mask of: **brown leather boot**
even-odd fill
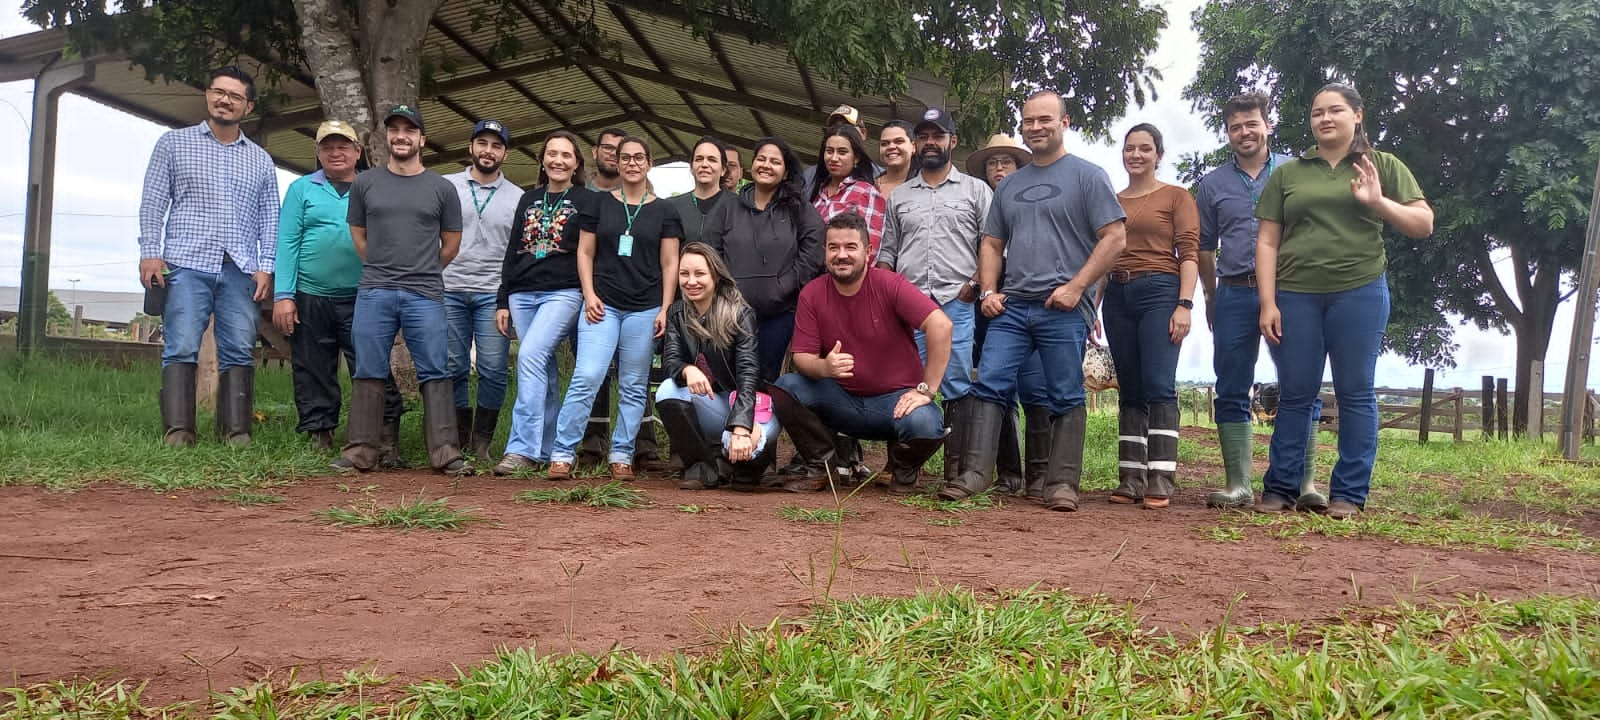
[[[458,475],[471,474],[469,469],[456,442],[458,436],[453,395],[453,384],[449,379],[426,382],[421,387],[424,417],[424,438],[431,465],[442,474]]]
[[[792,492],[818,492],[829,488],[831,483],[841,487],[848,482],[848,470],[840,467],[835,461],[834,434],[815,412],[802,405],[789,393],[777,385],[771,385],[768,390],[773,402],[773,408],[781,426],[787,430],[799,454],[817,464],[818,468],[808,468],[807,474],[790,478],[783,483],[783,489]]]
[[[383,436],[384,381],[379,379],[358,379],[353,380],[349,414],[346,431],[346,443],[340,456],[331,463],[334,469],[344,471],[352,470],[366,472],[377,468],[383,449]]]

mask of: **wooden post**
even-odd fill
[[[83,305],[75,305],[72,329],[72,336],[76,338],[81,336],[83,324]]]
[[[1206,407],[1208,420],[1214,425],[1216,420],[1214,406],[1214,386],[1206,386]]]
[[[1509,427],[1510,411],[1508,399],[1508,382],[1506,378],[1499,378],[1497,382],[1496,403],[1497,430],[1499,439],[1506,440],[1510,437]]]
[[[1464,389],[1457,387],[1453,389],[1454,409],[1454,419],[1453,440],[1458,443],[1463,441],[1464,429]]]
[[[1432,415],[1433,399],[1434,369],[1425,369],[1419,418],[1419,443],[1428,443]]]
[[[135,342],[142,342],[141,325],[138,321],[130,322],[128,332],[130,341]]]
[[[1481,418],[1480,424],[1485,439],[1493,439],[1495,428],[1495,410],[1494,377],[1487,375],[1482,377]]]
[[[1542,361],[1532,361],[1529,372],[1529,396],[1527,402],[1528,414],[1526,428],[1526,437],[1533,439],[1536,443],[1542,443],[1542,426],[1544,406],[1544,399],[1542,369]]]
[[[198,406],[214,411],[219,371],[214,333],[214,319],[209,322],[202,339],[198,360],[196,397]]]

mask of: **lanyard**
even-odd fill
[[[1235,160],[1235,168],[1236,172],[1251,196],[1254,202],[1259,203],[1260,199],[1260,191],[1256,190],[1253,181],[1237,164]],[[1274,168],[1275,159],[1270,150],[1268,160],[1263,170],[1258,176],[1260,178],[1266,178],[1270,176]]]
[[[648,191],[641,197],[641,201],[637,207],[631,207],[626,200],[626,194],[624,190],[622,193],[622,200],[625,209],[626,227],[625,233],[631,236],[631,230],[635,220],[640,212],[642,212],[642,207],[649,201],[650,192]]]
[[[491,202],[498,189],[498,186],[490,188],[488,194],[480,204],[478,200],[478,196],[476,191],[479,185],[475,180],[469,180],[468,183],[471,194],[473,204],[478,218],[481,220],[483,212]]]
[[[570,192],[570,186],[560,194],[553,204],[549,202],[550,194],[547,188],[544,194],[544,198],[542,203],[541,232],[547,235],[553,225],[556,213],[560,209],[568,192]]]

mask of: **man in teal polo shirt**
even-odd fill
[[[362,152],[357,131],[350,124],[332,119],[321,124],[316,135],[318,170],[290,184],[281,208],[275,274],[273,323],[291,342],[294,394],[298,419],[297,431],[309,434],[314,447],[322,452],[335,449],[334,430],[338,424],[342,397],[338,374],[339,357],[343,355],[347,369],[355,367],[351,326],[362,263],[351,238],[348,222],[348,193],[354,181]],[[399,456],[393,450],[403,405],[392,378],[386,384],[384,413],[386,460],[397,465]]]

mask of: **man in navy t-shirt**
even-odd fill
[[[800,292],[791,349],[796,372],[782,375],[771,388],[775,412],[803,456],[822,460],[828,479],[812,476],[787,481],[784,488],[793,492],[820,491],[836,478],[846,477],[834,463],[834,432],[859,438],[889,441],[889,464],[893,478],[891,493],[914,493],[923,462],[941,447],[946,430],[935,399],[951,353],[952,323],[936,304],[896,272],[868,266],[869,242],[866,222],[858,213],[844,212],[827,222],[825,253],[828,275],[811,280]],[[920,330],[927,339],[927,364],[922,362],[913,333]]]

